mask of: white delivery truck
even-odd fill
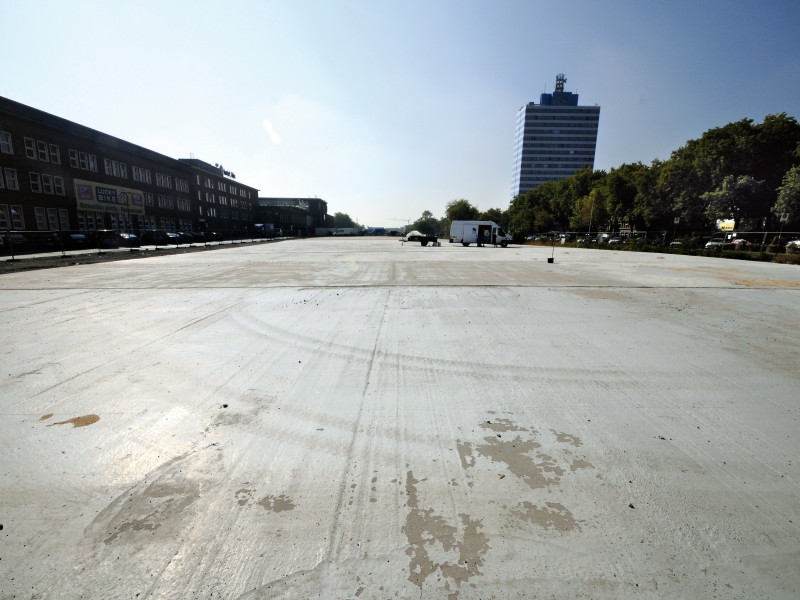
[[[460,243],[465,247],[473,243],[480,245],[490,245],[506,247],[510,243],[512,238],[498,225],[491,221],[452,221],[449,239],[450,243]]]

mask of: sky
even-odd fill
[[[759,123],[768,114],[800,115],[800,3],[795,0],[625,0],[225,0],[113,0],[0,0],[0,54],[3,66],[0,95],[175,158],[197,158],[232,171],[241,183],[258,188],[262,197],[323,198],[330,214],[345,212],[364,226],[399,227],[428,211],[441,218],[449,201],[464,198],[482,210],[509,207],[515,122],[518,108],[553,90],[557,73],[567,75],[565,90],[579,93],[579,104],[601,106],[595,168],[608,170],[626,163],[661,160],[706,130],[748,117]]]

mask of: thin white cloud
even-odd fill
[[[281,145],[281,139],[275,130],[272,124],[269,120],[265,119],[262,122],[262,126],[263,128],[269,136],[274,145]]]

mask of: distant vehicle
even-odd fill
[[[800,240],[791,240],[786,245],[786,254],[796,254],[800,253]]]
[[[608,239],[608,245],[621,245],[625,243],[625,240],[620,237],[616,236]]]
[[[375,227],[373,228],[368,228],[365,233],[367,235],[379,236],[383,236],[386,235],[386,229],[382,227]]]
[[[739,238],[732,241],[734,248],[738,250],[750,248],[753,244],[747,240],[742,238]]]
[[[406,234],[405,238],[400,240],[404,242],[419,242],[422,246],[426,246],[430,243],[436,244],[438,241],[438,237],[434,235],[423,234],[418,231],[414,230]]]
[[[155,230],[146,230],[141,233],[141,243],[145,244],[160,245],[167,245],[172,243],[170,238],[165,230],[161,229],[157,229]]]
[[[499,245],[505,248],[512,240],[511,236],[506,233],[501,227],[492,221],[453,221],[451,224],[450,237],[449,239],[450,243],[460,243],[466,247],[472,243],[476,243],[480,245]]]
[[[86,233],[73,231],[62,231],[60,232],[62,244],[64,248],[71,249],[89,248],[89,239]]]
[[[178,231],[176,234],[181,243],[186,244],[193,244],[194,239],[191,233]]]
[[[90,245],[100,249],[115,249],[119,248],[120,242],[119,236],[117,232],[113,230],[101,229],[90,231],[89,238],[90,236]]]
[[[0,247],[5,251],[10,251],[13,249],[17,249],[22,248],[28,245],[28,240],[26,236],[18,232],[10,231],[10,232],[0,235]]]
[[[138,236],[132,233],[124,232],[119,233],[120,242],[120,246],[134,248],[140,246],[140,241]]]
[[[361,235],[362,232],[360,228],[354,227],[349,228],[337,228],[333,233],[334,236],[354,236]]]
[[[723,245],[723,241],[719,240],[711,240],[706,243],[704,247],[707,249],[710,249],[717,250],[721,249]]]

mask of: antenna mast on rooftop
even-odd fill
[[[564,90],[564,86],[567,80],[564,74],[558,74],[556,78],[556,82],[555,91],[558,92],[563,92]]]

